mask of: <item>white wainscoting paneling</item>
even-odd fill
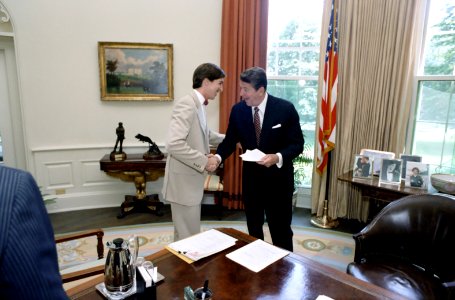
[[[55,203],[46,205],[49,213],[108,207],[120,207],[125,195],[135,195],[135,184],[131,182],[124,182],[117,178],[111,177],[104,172],[100,170],[99,160],[113,149],[106,147],[80,147],[38,149],[32,150],[32,155],[35,178],[43,193],[55,195],[56,199]],[[299,187],[296,207],[311,208],[311,189]],[[147,182],[147,194],[160,194],[160,200],[166,203],[161,197],[162,177],[152,182]],[[126,153],[144,153],[147,148],[137,146],[124,148]],[[213,203],[213,198],[206,196],[203,203]]]
[[[100,166],[99,161],[104,155],[109,153],[113,149],[106,147],[81,147],[37,149],[32,151],[33,165],[35,172],[34,176],[43,193],[55,195],[56,199],[55,203],[48,204],[47,207],[49,213],[77,210],[120,206],[124,199],[124,195],[135,195],[135,187],[133,182],[124,182],[119,179],[107,175],[104,171],[100,170]],[[160,193],[162,184],[162,177],[156,181],[152,182],[147,182],[147,194]],[[144,153],[148,148],[140,147],[129,147],[123,149],[127,153]]]

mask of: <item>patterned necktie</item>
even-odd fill
[[[261,127],[260,120],[259,111],[258,107],[254,107],[254,128],[255,126],[256,137],[257,145],[259,145],[260,139]]]

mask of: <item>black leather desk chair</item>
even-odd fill
[[[353,236],[356,245],[354,261],[347,266],[347,273],[355,277],[403,295],[410,299],[455,299],[455,198],[449,195],[439,194],[432,195],[415,195],[404,197],[389,204],[359,233]]]

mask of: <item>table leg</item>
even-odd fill
[[[136,196],[126,195],[124,201],[121,205],[121,211],[117,218],[122,218],[131,213],[136,212],[149,212],[154,213],[158,216],[162,216],[161,208],[163,207],[163,203],[159,199],[158,194],[146,195],[146,174],[140,173],[136,173],[138,174],[134,177],[134,181],[136,189]]]
[[[121,205],[121,209],[120,213],[116,218],[122,218],[132,213],[139,212],[144,212],[153,213],[158,216],[162,216],[163,214],[162,209],[164,205],[159,199],[158,194],[151,194],[153,195],[148,195],[142,199],[138,199],[136,196],[130,195],[125,195],[125,201]]]

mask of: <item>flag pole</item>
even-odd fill
[[[316,226],[320,228],[330,229],[332,228],[336,228],[339,224],[338,220],[331,220],[331,219],[328,215],[328,201],[326,198],[324,201],[323,211],[323,215],[319,217],[317,216],[313,216],[310,221],[312,225]],[[328,199],[329,191],[330,173],[328,169],[327,171],[326,188],[326,193]],[[329,151],[328,156],[327,168],[330,168],[331,154]]]
[[[327,45],[325,57],[324,72],[324,81],[321,105],[320,128],[318,134],[319,146],[317,171],[322,175],[325,171],[327,175],[325,186],[325,197],[323,209],[323,214],[321,217],[315,216],[311,218],[311,224],[323,228],[333,228],[339,225],[337,220],[330,220],[328,213],[328,197],[330,190],[330,179],[331,151],[335,148],[336,120],[336,99],[338,78],[338,61],[337,57],[338,47],[338,35],[337,31],[338,25],[336,0],[332,0],[332,3],[329,26],[329,33],[327,39]]]

